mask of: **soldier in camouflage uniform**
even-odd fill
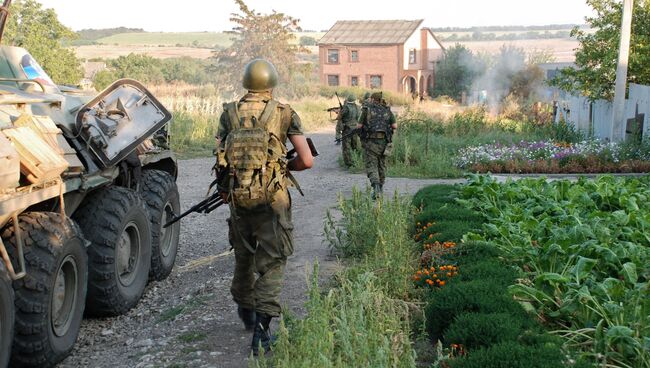
[[[357,128],[361,130],[361,135],[364,152],[364,157],[366,172],[371,184],[373,191],[373,198],[376,198],[382,194],[385,180],[386,168],[385,160],[386,156],[386,148],[391,141],[393,132],[397,128],[395,118],[389,107],[382,103],[382,92],[376,92],[371,95],[371,101],[362,107],[362,111]]]
[[[337,119],[342,127],[342,136],[344,136],[356,128],[359,116],[359,108],[355,102],[355,95],[349,95],[346,99],[346,101],[338,115]],[[345,137],[342,141],[342,152],[344,164],[348,167],[352,166],[352,153],[351,151],[357,148],[358,135],[354,134],[354,135]]]
[[[224,111],[220,118],[217,140],[218,144],[216,169],[221,196],[229,203],[231,215],[229,221],[229,240],[235,252],[235,268],[230,292],[238,306],[238,313],[246,329],[253,332],[252,349],[255,355],[260,345],[268,352],[271,341],[269,326],[271,319],[280,315],[281,309],[279,299],[287,257],[293,253],[291,203],[288,188],[293,180],[289,170],[296,171],[308,169],[312,166],[313,158],[302,131],[300,119],[292,108],[273,99],[272,90],[277,84],[278,77],[274,65],[258,58],[247,65],[244,73],[243,86],[249,91],[240,100],[224,105]],[[291,141],[297,153],[296,159],[286,162],[286,139]]]

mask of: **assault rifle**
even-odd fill
[[[361,129],[352,129],[352,130],[344,134],[339,138],[335,139],[336,144],[337,143],[340,143],[342,140],[353,136],[361,131]]]
[[[208,194],[214,188],[216,189],[208,197],[196,204],[186,211],[179,215],[173,214],[172,219],[163,225],[164,229],[179,221],[191,213],[197,213],[208,214],[218,208],[225,203],[222,197],[217,184],[217,179],[209,185]],[[319,154],[311,138],[307,138],[307,143],[312,154],[316,158]],[[297,153],[294,147],[287,152],[286,158],[289,160],[293,159]]]
[[[336,120],[338,117],[339,112],[342,111],[343,107],[339,96],[337,92],[335,92],[335,96],[337,97],[338,105],[340,106],[336,107],[332,107],[325,110],[330,113],[330,119],[332,120]],[[332,118],[332,113],[336,113],[337,114],[336,118]]]

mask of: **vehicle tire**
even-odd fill
[[[13,289],[11,285],[11,281],[3,263],[0,259],[0,368],[6,368],[8,365],[13,337],[14,317],[14,296]]]
[[[11,361],[11,367],[51,367],[65,358],[71,351],[77,339],[84,311],[88,277],[88,261],[85,247],[86,243],[77,225],[71,220],[56,213],[34,212],[22,214],[19,218],[21,233],[24,243],[24,254],[27,276],[13,282],[13,288],[15,292],[15,325]],[[2,238],[7,240],[7,250],[15,268],[17,264],[17,252],[14,226],[12,222],[5,228]]]
[[[92,242],[88,249],[89,271],[88,296],[86,302],[86,312],[92,316],[112,316],[122,314],[136,305],[140,299],[148,280],[151,255],[151,233],[147,210],[142,200],[134,190],[112,186],[97,190],[89,195],[74,215],[87,239]]]
[[[157,280],[162,280],[168,277],[174,265],[177,254],[180,230],[180,221],[166,228],[162,228],[164,224],[172,219],[173,215],[180,213],[180,205],[178,189],[173,177],[166,172],[157,170],[146,170],[143,175],[142,195],[148,210],[151,227],[151,268],[149,274],[150,279]]]

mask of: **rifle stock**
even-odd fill
[[[319,153],[316,148],[311,138],[306,138],[307,143],[311,152],[312,156],[315,157],[319,156]],[[286,157],[289,160],[293,159],[296,155],[297,153],[295,148],[293,148],[287,152]]]

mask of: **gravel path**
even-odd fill
[[[246,367],[251,336],[243,328],[236,314],[229,290],[234,258],[229,251],[226,221],[229,210],[221,208],[207,216],[193,214],[182,221],[179,253],[174,271],[166,281],[150,283],[139,305],[125,315],[114,318],[84,320],[78,341],[72,354],[62,363],[60,367]],[[293,190],[295,237],[296,249],[287,266],[282,301],[295,314],[301,315],[306,295],[306,277],[315,259],[320,263],[321,275],[324,279],[333,273],[337,265],[323,241],[323,220],[327,209],[335,206],[338,193],[349,194],[353,186],[364,187],[368,183],[365,175],[349,174],[339,168],[336,160],[340,149],[332,143],[334,138],[333,128],[310,134],[320,152],[313,169],[296,175],[306,196],[302,197]],[[181,208],[185,209],[202,199],[211,180],[210,174],[213,158],[181,160],[178,182],[181,198]],[[436,180],[388,179],[385,188],[387,192],[413,193],[424,186],[436,183],[458,183],[464,180]]]

